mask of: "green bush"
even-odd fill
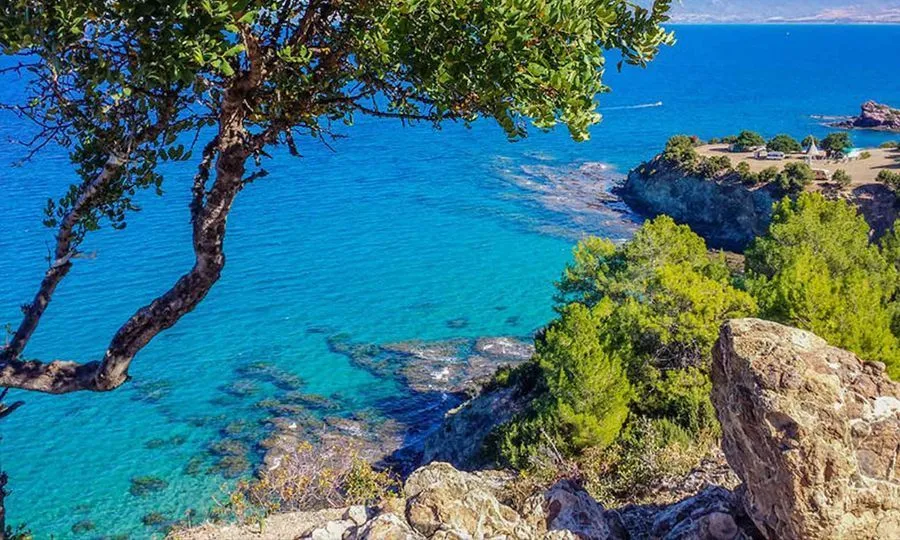
[[[752,186],[758,184],[760,180],[759,175],[752,172],[750,165],[744,161],[738,163],[735,169],[739,179],[744,184]]]
[[[766,184],[775,181],[778,176],[779,172],[779,168],[775,166],[771,166],[764,169],[758,173],[759,178],[759,182]]]
[[[694,138],[684,135],[677,135],[670,138],[667,143],[662,156],[663,161],[681,169],[692,172],[699,162],[700,157],[695,148]]]
[[[714,156],[712,157],[705,157],[701,158],[696,169],[699,176],[703,178],[714,179],[723,174],[733,171],[733,166],[729,156]]]
[[[789,135],[785,134],[778,134],[766,143],[766,147],[768,151],[789,153],[798,153],[802,151],[801,143]]]
[[[735,150],[740,151],[748,151],[754,148],[767,145],[765,139],[758,133],[752,131],[744,130],[735,138],[734,145]]]
[[[797,194],[801,192],[810,184],[815,180],[815,173],[807,163],[794,161],[786,163],[783,169],[776,178],[776,182],[779,189],[783,194]]]
[[[876,177],[877,182],[883,183],[900,196],[900,172],[896,172],[886,169],[882,169]]]
[[[900,148],[900,141],[887,141],[887,142],[880,143],[879,148],[886,149],[893,149]]]
[[[852,178],[844,169],[838,169],[832,176],[832,181],[836,183],[842,187],[847,187],[852,184]]]

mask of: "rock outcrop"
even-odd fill
[[[618,191],[624,202],[637,212],[648,217],[664,214],[671,216],[676,222],[688,225],[712,247],[741,252],[755,237],[765,233],[771,220],[773,203],[778,199],[772,187],[750,188],[738,182],[719,182],[687,175],[680,171],[661,168],[650,174],[644,174],[638,169],[631,171],[622,187]]]
[[[859,116],[854,117],[832,124],[831,126],[846,129],[868,129],[885,131],[900,132],[900,109],[895,109],[887,105],[878,103],[874,101],[867,101],[861,105],[861,111]]]
[[[723,448],[730,464],[745,485],[744,507],[762,533],[770,539],[832,538],[900,538],[900,385],[889,380],[880,364],[862,362],[854,354],[831,346],[811,333],[754,318],[728,322],[713,353],[713,399],[723,430]]]

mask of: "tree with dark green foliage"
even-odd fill
[[[27,74],[24,102],[6,105],[38,126],[34,150],[53,142],[67,147],[80,179],[48,206],[46,224],[58,229],[49,268],[12,339],[0,352],[0,385],[52,393],[112,390],[126,381],[132,360],[144,346],[195,308],[219,279],[225,263],[224,241],[227,217],[239,193],[267,173],[262,163],[276,145],[298,157],[306,146],[329,140],[333,124],[351,124],[360,115],[431,123],[457,121],[468,125],[480,116],[495,119],[511,140],[526,136],[529,121],[540,130],[563,124],[575,140],[587,140],[589,127],[599,121],[596,96],[609,90],[602,81],[609,51],[620,53],[623,63],[646,65],[673,36],[660,25],[666,22],[671,0],[655,0],[648,9],[623,0],[561,0],[550,4],[504,0],[459,3],[440,0],[376,0],[361,2],[294,0],[160,0],[144,2],[9,0],[0,6],[0,48],[19,59],[9,69]],[[162,193],[165,180],[159,166],[166,161],[193,161],[196,165],[189,208],[195,262],[165,293],[140,308],[120,327],[96,362],[26,360],[21,357],[57,287],[75,262],[83,237],[104,223],[123,228],[137,192],[149,188]]]
[[[561,319],[549,327],[554,331],[539,338],[537,359],[546,379],[530,410],[498,429],[495,446],[502,458],[516,467],[528,463],[541,447],[546,432],[552,434],[554,444],[568,455],[576,455],[588,446],[569,442],[588,439],[573,436],[570,426],[568,438],[551,428],[555,425],[579,426],[606,445],[610,426],[622,427],[618,416],[605,411],[591,427],[573,404],[572,412],[558,405],[594,390],[605,397],[612,391],[599,381],[582,372],[595,361],[604,377],[618,377],[615,366],[621,366],[627,382],[637,397],[630,410],[642,417],[670,421],[692,436],[715,428],[715,422],[708,393],[702,390],[720,325],[728,318],[751,315],[757,310],[752,297],[734,287],[723,258],[710,256],[703,240],[686,226],[677,224],[665,215],[644,224],[630,241],[619,247],[607,239],[589,238],[579,243],[558,287]],[[612,403],[622,403],[621,396]]]
[[[885,258],[894,256],[891,247],[882,251],[869,240],[870,228],[854,207],[844,201],[829,201],[819,194],[804,193],[795,200],[786,198],[776,205],[768,233],[755,241],[746,254],[748,288],[759,304],[763,317],[812,331],[836,346],[851,350],[865,359],[885,362],[892,377],[900,377],[900,341],[894,330],[900,280],[896,266]]]
[[[849,173],[842,169],[838,169],[832,176],[832,181],[836,183],[839,187],[846,188],[852,184],[852,178]]]
[[[895,193],[900,202],[900,172],[895,172],[887,169],[883,169],[876,175],[876,181],[884,184]]]
[[[682,170],[690,172],[694,171],[700,161],[700,157],[695,147],[694,141],[692,137],[685,135],[675,135],[668,140],[661,157],[667,163]]]
[[[736,138],[733,147],[735,151],[743,152],[751,150],[758,147],[762,147],[766,145],[765,139],[758,133],[746,130],[740,133]]]
[[[809,148],[810,145],[814,143],[818,146],[820,144],[820,140],[816,137],[812,135],[807,135],[801,142],[801,146],[804,148]]]
[[[771,166],[765,168],[758,173],[759,178],[759,182],[765,184],[773,182],[777,179],[779,172],[779,168],[775,166]]]
[[[845,149],[852,147],[852,141],[849,132],[836,132],[828,135],[820,142],[820,149],[828,153],[830,156],[835,157],[842,155]]]
[[[734,170],[732,162],[728,156],[713,156],[711,157],[702,157],[697,167],[697,174],[704,178],[715,179],[721,176],[729,173]]]
[[[795,139],[789,135],[785,134],[778,134],[766,143],[766,147],[768,151],[791,153],[798,153],[802,151],[801,144]]]
[[[815,174],[811,167],[805,162],[793,161],[785,164],[783,170],[777,174],[775,181],[782,194],[794,195],[800,193],[815,180]]]
[[[744,161],[738,163],[735,169],[736,172],[740,181],[746,185],[752,186],[758,184],[760,180],[759,175],[752,172],[750,165]]]

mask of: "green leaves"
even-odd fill
[[[820,195],[804,193],[795,201],[786,199],[776,205],[768,234],[756,241],[747,253],[748,288],[757,299],[766,318],[812,331],[835,345],[854,351],[863,358],[885,362],[892,377],[900,377],[900,337],[895,319],[900,303],[900,277],[890,234],[886,236],[883,251],[869,241],[869,227],[852,206],[843,201],[829,201]]]

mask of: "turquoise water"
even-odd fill
[[[630,69],[607,77],[615,92],[601,98],[605,119],[588,143],[575,144],[560,130],[510,145],[490,122],[479,122],[471,129],[449,124],[438,133],[426,126],[406,128],[389,121],[362,120],[329,150],[314,144],[302,149],[303,160],[278,154],[266,165],[271,174],[241,193],[230,220],[227,241],[228,263],[222,278],[199,308],[149,345],[133,363],[134,382],[112,393],[44,396],[11,391],[11,399],[24,398],[28,404],[1,423],[0,466],[9,473],[13,495],[7,500],[10,522],[26,521],[40,538],[90,538],[124,533],[142,539],[154,533],[139,521],[148,512],[159,511],[176,520],[192,507],[203,514],[229,482],[220,474],[185,475],[184,466],[220,437],[219,431],[228,421],[261,416],[252,401],[231,397],[222,391],[249,362],[266,361],[305,380],[303,391],[335,397],[344,413],[381,407],[407,394],[395,381],[374,376],[328,348],[328,336],[343,332],[359,343],[497,335],[526,336],[551,318],[552,283],[568,259],[573,240],[587,232],[625,239],[633,227],[633,217],[609,211],[583,213],[552,188],[562,179],[607,183],[659,149],[669,136],[682,131],[712,138],[750,127],[770,136],[782,131],[799,136],[828,133],[815,116],[854,114],[867,98],[900,105],[900,58],[891,52],[900,38],[900,27],[688,26],[676,28],[680,42],[646,70]],[[114,331],[136,308],[163,291],[191,264],[187,203],[193,164],[167,170],[166,197],[141,196],[143,211],[132,216],[125,231],[105,230],[91,236],[83,247],[97,256],[79,261],[57,294],[27,352],[36,358],[98,359]],[[6,139],[28,129],[25,123],[5,115],[0,118],[0,161],[6,168],[0,179],[0,322],[18,323],[18,305],[29,300],[42,274],[51,233],[39,224],[46,197],[59,195],[73,176],[63,154],[51,149],[23,167],[6,166],[23,153]],[[169,482],[168,488],[141,498],[129,494],[131,477],[154,474]],[[891,138],[878,133],[854,133],[855,146],[869,146]],[[0,85],[1,100],[19,95],[16,80]],[[76,536],[71,527],[86,519],[96,528]],[[261,396],[275,391],[263,384]]]

